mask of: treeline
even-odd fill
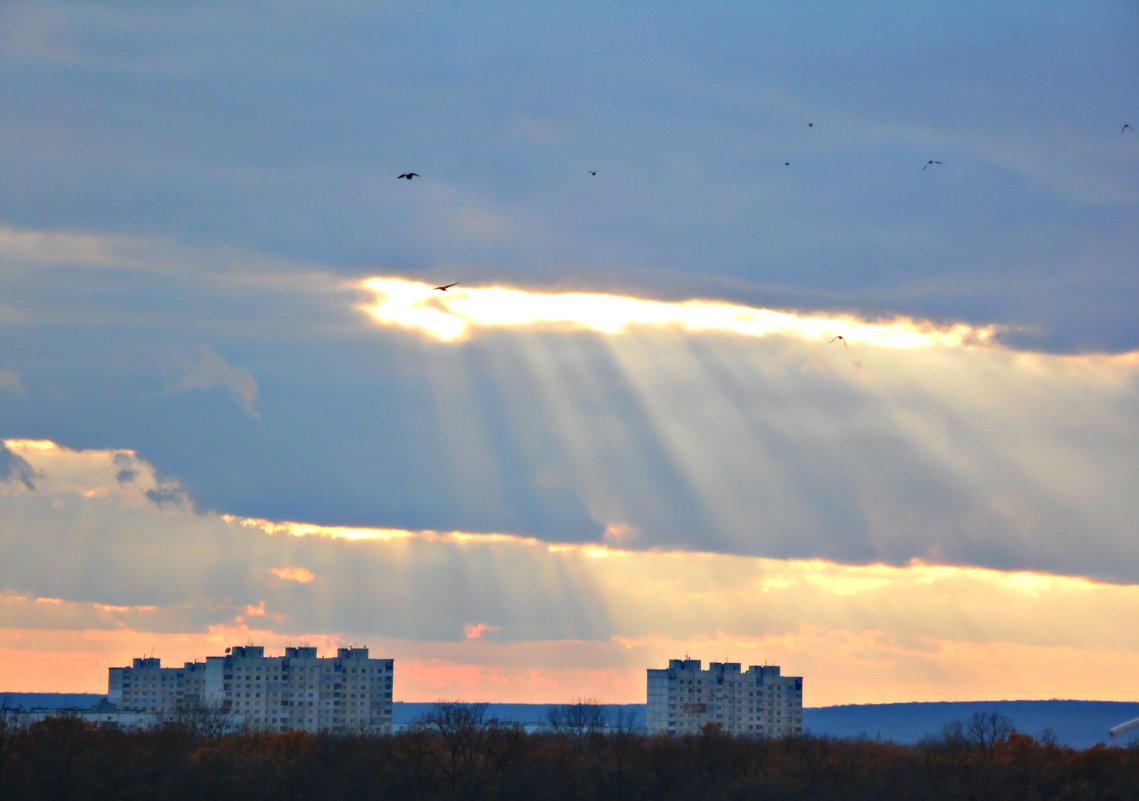
[[[568,705],[550,719],[551,730],[532,734],[486,718],[479,705],[441,704],[413,730],[388,736],[245,732],[219,734],[180,720],[147,730],[127,731],[94,725],[63,715],[23,727],[0,721],[0,798],[4,801],[190,800],[281,801],[352,799],[560,800],[593,799],[715,801],[719,799],[892,801],[952,799],[1132,801],[1139,797],[1139,749],[1100,746],[1080,751],[1017,732],[998,715],[976,715],[912,746],[866,740],[845,740],[805,736],[765,740],[731,737],[712,727],[690,737],[644,736],[622,721],[606,721],[583,705]]]

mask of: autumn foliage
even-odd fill
[[[253,732],[210,735],[176,723],[145,731],[125,731],[91,725],[72,717],[56,717],[25,727],[0,727],[0,798],[4,801],[58,801],[215,799],[291,801],[348,799],[551,800],[600,799],[714,801],[721,799],[807,799],[866,800],[1006,799],[1127,800],[1139,799],[1139,749],[1101,746],[1081,751],[1018,733],[998,716],[975,716],[911,746],[860,739],[848,740],[806,736],[764,740],[731,737],[711,726],[699,735],[682,737],[646,736],[626,727],[580,725],[580,718],[535,735],[485,718],[485,706],[444,704],[412,730],[389,736]]]

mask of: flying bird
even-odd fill
[[[789,161],[785,161],[784,164],[784,166],[790,166],[791,162]]]
[[[813,127],[814,123],[812,122],[808,122],[808,127]]]
[[[1128,123],[1124,123],[1121,130],[1121,134],[1125,132],[1128,129],[1133,127]]]
[[[589,174],[593,176],[596,176],[597,172],[597,170],[588,170]]]
[[[831,339],[828,344],[832,343],[837,340],[842,341],[843,345],[848,348],[847,342],[843,335],[837,335]]]
[[[929,167],[927,166],[934,165],[939,165],[944,162],[936,160],[931,160],[927,161],[926,166],[923,166],[923,171]]]
[[[454,282],[448,284],[434,287],[435,290],[446,292],[450,288],[456,286],[461,282]]]
[[[421,177],[418,173],[412,172],[407,172],[409,173],[404,173],[397,176],[397,179],[405,179],[409,181],[416,177]]]

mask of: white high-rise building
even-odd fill
[[[319,658],[315,647],[287,647],[283,656],[265,658],[263,646],[241,646],[229,648],[224,656],[208,656],[205,662],[186,663],[182,668],[162,668],[158,658],[135,659],[132,666],[109,668],[108,700],[120,709],[170,716],[195,707],[226,713],[234,726],[275,731],[387,732],[391,730],[394,662],[390,659],[369,659],[367,647],[339,648],[336,657]]]
[[[743,673],[740,663],[710,663],[708,670],[701,669],[701,659],[670,659],[668,668],[647,670],[647,693],[646,726],[649,733],[696,734],[708,724],[718,725],[723,731],[735,735],[771,737],[802,734],[802,677],[781,676],[779,666],[751,666]]]
[[[159,717],[170,716],[190,706],[201,703],[204,687],[205,663],[189,662],[180,668],[162,668],[160,659],[155,657],[134,658],[132,667],[109,667],[108,692],[108,701],[120,709],[150,713]]]

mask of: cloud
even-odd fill
[[[85,654],[107,646],[121,617],[136,645],[147,631],[217,637],[250,633],[233,621],[260,607],[256,633],[280,638],[362,632],[413,653],[441,688],[482,681],[505,695],[581,679],[541,654],[580,652],[630,682],[613,636],[647,643],[636,664],[679,650],[713,619],[731,632],[694,641],[705,647],[795,648],[826,665],[827,644],[857,665],[906,664],[911,672],[970,671],[987,649],[1006,668],[1073,656],[1070,645],[969,640],[923,583],[955,584],[933,568],[954,568],[958,590],[1033,619],[1037,612],[997,575],[1063,576],[1091,581],[1093,592],[1063,582],[1040,591],[1048,613],[1060,597],[1092,620],[1139,579],[1133,522],[1139,518],[1139,363],[1136,356],[1136,139],[1120,134],[1111,99],[1134,97],[1134,54],[1124,37],[1129,9],[1087,15],[1055,4],[1034,15],[923,5],[896,24],[858,10],[769,3],[661,12],[650,38],[636,9],[597,15],[566,4],[529,4],[505,16],[408,4],[375,15],[354,3],[272,19],[238,10],[20,4],[4,16],[0,47],[20,72],[0,109],[0,327],[8,379],[0,378],[0,436],[37,435],[60,443],[5,445],[0,573],[16,595],[11,620],[94,621]],[[732,611],[762,589],[774,606],[763,639]],[[1134,676],[1130,652],[1114,662],[1099,632],[1079,646],[1097,666]],[[964,601],[977,633],[1016,639],[1003,612],[991,620]],[[913,636],[909,601],[928,608],[933,640]],[[495,636],[463,637],[468,621],[502,626]],[[657,598],[668,615],[657,631],[643,621]],[[719,581],[738,572],[764,574],[762,585]],[[293,537],[285,521],[309,521],[317,532]],[[782,32],[763,47],[752,47],[755,30]],[[868,618],[860,628],[842,613],[845,603]],[[432,293],[430,285],[455,280],[458,292]],[[813,628],[791,631],[799,607]],[[62,641],[44,645],[85,660]],[[424,181],[394,180],[413,167]]]
[[[18,483],[22,485],[28,490],[35,491],[38,474],[35,468],[23,457],[9,449],[6,442],[0,442],[0,484],[9,483]]]
[[[463,626],[464,637],[468,640],[474,640],[482,638],[485,634],[498,631],[499,627],[484,623],[470,623]]]
[[[126,313],[115,323],[36,324],[14,342],[22,378],[45,403],[6,403],[8,430],[67,431],[74,441],[127,443],[177,479],[201,506],[247,516],[414,529],[510,531],[552,541],[607,542],[625,525],[637,546],[906,565],[911,559],[1079,574],[1127,582],[1139,574],[1128,523],[1139,514],[1130,486],[1139,482],[1133,451],[1139,447],[1139,358],[1132,354],[1061,355],[1023,351],[1003,343],[1000,325],[781,310],[712,299],[665,300],[596,292],[533,291],[471,282],[442,294],[411,278],[382,278],[380,299],[327,273],[297,275],[278,285],[255,270],[231,282],[213,272],[195,288],[188,272],[173,286],[201,293],[181,315],[161,313],[162,327]],[[188,499],[156,477],[140,494],[151,503],[187,505]],[[166,275],[130,274],[145,287],[169,290]],[[227,396],[261,422],[237,426]],[[144,368],[157,359],[163,364],[166,395]],[[44,286],[34,297],[66,305]],[[286,317],[307,321],[286,336]]]
[[[114,479],[120,485],[142,493],[145,498],[159,508],[174,508],[189,512],[194,510],[193,503],[189,495],[180,482],[172,478],[158,475],[152,466],[142,460],[133,451],[124,451],[111,452],[111,463],[114,469]]]
[[[80,337],[33,332],[44,352],[60,352],[66,341],[83,354],[26,378],[57,399],[34,409],[16,403],[5,419],[14,431],[49,424],[91,442],[111,437],[144,451],[204,507],[257,517],[417,529],[511,531],[552,541],[610,541],[624,526],[638,545],[793,558],[907,564],[911,559],[1090,575],[1127,582],[1139,574],[1127,522],[1139,515],[1131,485],[1139,482],[1132,453],[1139,445],[1139,358],[1132,354],[1061,355],[1023,351],[1001,344],[994,326],[915,320],[885,321],[753,307],[719,301],[666,301],[596,293],[548,293],[461,286],[442,294],[410,279],[389,279],[382,289],[398,315],[430,314],[466,333],[442,342],[412,319],[414,334],[361,313],[328,275],[320,310],[338,301],[341,328],[277,341],[276,323],[225,321],[235,331],[224,351],[194,343],[196,329],[141,347],[145,325]],[[230,408],[187,393],[222,390],[262,422],[237,428]],[[140,493],[154,504],[188,504],[176,487],[154,478]],[[155,405],[154,377],[132,367],[163,353],[167,399]],[[244,364],[272,364],[255,378]],[[841,329],[849,347],[829,340]]]
[[[258,391],[257,381],[247,370],[234,367],[208,345],[200,345],[192,351],[173,351],[168,354],[166,365],[168,375],[166,389],[173,392],[213,389],[221,386],[227,388],[249,415],[258,420],[260,416],[256,407]]]
[[[0,253],[13,262],[39,266],[64,265],[92,267],[144,268],[145,254],[154,250],[156,242],[125,237],[57,230],[42,230],[16,227],[0,223]]]
[[[127,661],[132,649],[151,649],[156,640],[170,646],[164,657],[202,658],[208,649],[246,641],[353,640],[398,659],[405,700],[487,678],[481,698],[540,700],[584,694],[632,702],[643,689],[643,670],[682,653],[784,664],[786,672],[810,677],[814,703],[978,696],[1043,659],[1064,658],[1090,672],[1139,665],[1139,636],[1130,622],[1139,599],[1139,584],[1109,584],[1083,577],[920,563],[851,565],[825,560],[786,559],[576,543],[554,543],[508,533],[357,528],[243,518],[155,506],[144,499],[155,470],[135,455],[133,480],[121,483],[122,451],[73,451],[48,442],[8,441],[8,448],[45,475],[36,493],[0,495],[0,631],[12,654],[26,650],[32,658],[2,663],[13,687],[26,682],[19,670],[59,634],[119,642],[114,660]],[[1032,682],[1032,694],[1064,698],[1072,671]],[[1112,697],[1122,692],[1124,679],[1102,684],[1094,697]],[[849,682],[851,664],[865,666],[858,690]],[[976,671],[987,652],[1000,671]]]
[[[176,508],[188,510],[192,510],[192,501],[179,482],[169,479],[160,479],[155,487],[145,490],[146,497],[159,508]]]
[[[303,567],[273,567],[270,571],[274,576],[284,581],[295,582],[301,584],[309,584],[316,580],[315,574],[307,568]]]
[[[812,315],[743,306],[710,300],[658,301],[634,297],[582,292],[545,292],[498,286],[482,287],[464,285],[440,294],[430,285],[401,278],[377,277],[364,280],[360,286],[375,299],[361,308],[378,324],[410,328],[444,342],[460,341],[477,331],[498,328],[568,328],[614,335],[645,328],[672,328],[693,333],[720,333],[751,337],[793,335],[833,342],[837,335],[870,346],[905,349],[936,346],[986,345],[992,342],[999,330],[996,326],[975,327],[962,323],[946,326],[902,318],[881,322],[863,320],[851,315]]]
[[[112,463],[116,469],[115,476],[115,480],[122,484],[127,484],[133,482],[139,475],[141,466],[137,458],[133,453],[127,452],[121,452],[113,454]]]
[[[616,546],[627,546],[636,541],[639,537],[639,533],[634,527],[627,524],[620,523],[616,523],[608,526],[605,530],[603,536],[605,541]]]
[[[111,499],[129,506],[141,506],[174,507],[186,512],[193,512],[193,506],[186,491],[177,480],[159,475],[154,467],[130,450],[98,450],[74,451],[45,440],[11,440],[3,440],[4,452],[35,474],[37,486],[47,494],[58,497],[77,496],[89,499]]]
[[[0,393],[9,393],[23,395],[27,393],[27,391],[20,379],[19,375],[15,372],[11,370],[0,370]]]

